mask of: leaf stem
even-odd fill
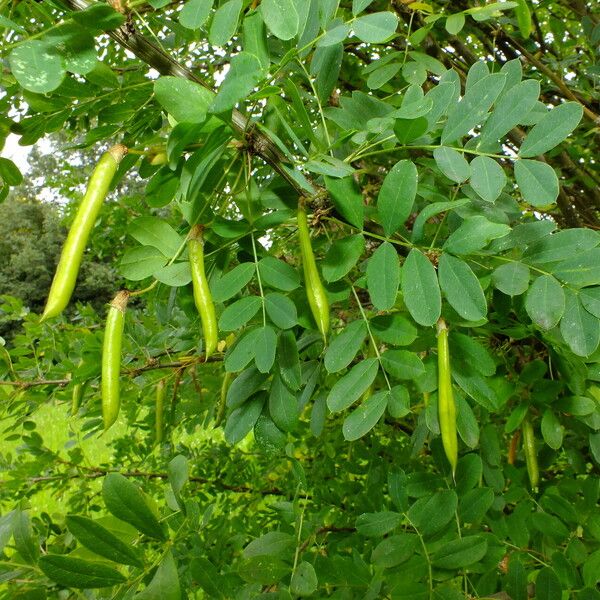
[[[389,391],[391,391],[392,387],[389,380],[386,372],[383,366],[380,353],[371,330],[366,314],[363,308],[355,288],[351,283],[351,288],[356,301],[364,321],[365,322],[370,340],[380,366]]]

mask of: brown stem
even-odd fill
[[[159,369],[183,369],[199,363],[212,362],[222,362],[224,356],[220,355],[212,355],[207,358],[203,355],[200,355],[192,357],[185,360],[175,361],[168,363],[149,363],[140,367],[133,368],[125,370],[122,373],[127,375],[136,376],[141,373],[148,371]]]
[[[284,496],[285,492],[278,488],[261,489],[257,490],[244,485],[231,485],[218,481],[213,481],[206,478],[195,476],[190,476],[188,481],[200,484],[208,484],[220,489],[237,493],[250,493],[259,494],[264,496],[271,495]],[[28,482],[33,484],[41,482],[65,479],[80,479],[78,478],[93,479],[103,477],[115,471],[108,470],[96,467],[92,468],[88,468],[73,464],[73,466],[86,471],[85,473],[65,474],[42,476],[28,478]],[[120,473],[126,477],[134,477],[150,479],[168,479],[169,475],[167,473],[155,472],[146,472],[135,470]],[[65,461],[59,461],[68,464],[72,464]]]
[[[509,36],[504,35],[508,42],[527,58],[528,62],[534,66],[541,72],[545,74],[558,88],[564,95],[571,100],[581,104],[584,111],[585,116],[596,124],[600,124],[600,117],[586,105],[584,101],[576,96],[560,77],[540,61],[518,42]]]
[[[45,385],[62,386],[66,385],[72,381],[66,378],[65,379],[45,380],[21,381],[23,380],[7,381],[0,381],[0,386],[12,386],[24,389],[27,389],[31,387]]]
[[[108,32],[109,36],[135,55],[149,66],[155,69],[162,75],[168,75],[184,78],[195,82],[213,92],[212,88],[197,76],[160,48],[132,29],[132,23],[128,23],[119,28]],[[245,140],[247,146],[251,152],[259,156],[267,163],[300,194],[307,194],[305,190],[287,170],[285,166],[286,159],[275,143],[269,136],[258,130],[255,124],[238,110],[234,109],[231,114],[231,119],[229,123],[236,133]],[[86,0],[64,0],[65,4],[75,11],[86,10],[91,4]]]
[[[513,465],[515,464],[516,457],[518,449],[518,445],[520,440],[521,433],[520,429],[517,429],[512,436],[510,441],[507,459],[508,464]]]

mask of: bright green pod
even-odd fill
[[[76,415],[80,407],[83,397],[85,388],[87,384],[87,381],[82,383],[78,382],[73,385],[71,403],[71,415]],[[80,359],[78,367],[81,367],[83,363],[83,359]]]
[[[456,406],[453,392],[451,375],[450,354],[448,338],[448,329],[444,320],[440,319],[437,326],[438,332],[437,344],[438,348],[438,416],[442,441],[446,456],[451,466],[453,475],[455,474],[458,457],[458,446],[456,422]]]
[[[306,212],[301,204],[299,205],[297,213],[297,222],[304,277],[308,302],[319,330],[325,339],[329,329],[330,313],[329,302],[317,268],[315,259],[311,244]]]
[[[527,419],[525,419],[522,424],[523,446],[526,462],[527,470],[532,490],[536,490],[539,483],[539,470],[534,432],[531,422]]]
[[[84,383],[76,383],[73,387],[72,393],[71,406],[71,415],[76,415],[78,411],[81,404],[81,401],[83,397],[83,391]]]
[[[130,292],[120,290],[111,303],[107,315],[104,337],[101,368],[101,387],[102,409],[104,427],[105,431],[115,422],[118,416],[120,407],[120,382],[121,352],[125,313]]]
[[[215,307],[213,302],[206,275],[204,261],[204,252],[203,229],[202,225],[196,225],[191,229],[188,239],[188,250],[192,279],[193,293],[195,304],[200,316],[203,330],[205,350],[205,359],[207,359],[213,354],[217,347],[218,341],[218,331]]]
[[[59,315],[68,304],[73,293],[82,259],[90,233],[93,228],[103,202],[108,192],[110,184],[122,159],[127,154],[127,148],[121,144],[117,144],[108,150],[100,159],[93,172],[83,199],[78,209],[64,244],[59,261],[52,283],[43,314],[41,319],[45,320]]]

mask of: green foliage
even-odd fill
[[[2,293],[17,297],[32,311],[40,312],[43,308],[65,236],[58,211],[50,204],[32,200],[12,198],[0,205],[0,287]],[[75,302],[90,302],[98,308],[110,299],[111,294],[110,289],[117,280],[117,275],[111,265],[97,260],[93,261],[84,261],[79,277],[77,289],[74,295]],[[20,321],[21,315],[9,313],[0,315],[0,335],[11,336],[15,321]]]
[[[0,253],[2,268],[0,272],[0,286],[4,293],[19,297],[38,312],[43,306],[57,262],[64,236],[57,213],[50,205],[38,202],[30,202],[13,199],[0,204],[0,214],[1,232]]]
[[[77,1],[2,3],[0,25],[4,36],[0,136],[16,133],[25,147],[48,135],[67,145],[46,159],[33,153],[33,171],[24,178],[9,159],[0,159],[0,206],[0,288],[4,339],[0,338],[0,510],[0,598],[443,598],[596,598],[600,560],[600,233],[594,142],[597,26],[585,3],[386,3],[376,0],[186,1],[181,9],[163,0],[110,5]],[[129,147],[94,230],[75,293],[79,301],[66,316],[40,324],[39,316],[63,240],[60,221],[51,204],[33,201],[42,182],[53,198],[69,198],[63,222],[70,225],[85,176],[102,150],[118,141]],[[121,413],[110,431],[102,431],[100,373],[105,301],[126,285],[132,293],[125,320],[121,365]],[[219,320],[219,349],[207,359],[192,288],[186,238],[195,225],[202,225],[207,276]],[[448,327],[459,463],[450,465],[440,437],[436,329]],[[316,321],[309,297],[317,276],[304,278],[296,215],[299,204],[308,211],[311,243],[330,307],[331,331]],[[165,386],[162,416],[154,404],[158,383]],[[162,441],[155,435],[155,420],[165,420]]]

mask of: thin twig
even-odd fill
[[[109,470],[96,467],[92,468],[86,467],[65,461],[58,461],[67,465],[71,465],[86,472],[80,473],[62,474],[32,477],[27,480],[30,484],[48,481],[52,481],[68,479],[95,479],[103,477],[113,472]],[[210,485],[216,488],[237,493],[249,493],[263,495],[263,496],[272,495],[284,496],[287,493],[277,487],[257,490],[244,485],[233,485],[227,484],[221,481],[213,481],[206,478],[195,476],[190,476],[189,481],[197,484]],[[168,479],[169,474],[160,472],[147,472],[134,470],[121,473],[125,477],[153,479]],[[7,481],[0,481],[2,485],[7,484]]]
[[[223,359],[223,355],[213,355],[206,359],[203,354],[186,359],[167,363],[150,362],[142,366],[122,370],[120,374],[134,377],[144,372],[161,369],[184,369],[191,366],[208,362],[221,362]],[[57,379],[47,380],[41,379],[28,381],[24,380],[4,381],[0,381],[0,386],[10,386],[25,389],[37,386],[64,386],[69,384],[72,380],[68,377],[63,379]]]

